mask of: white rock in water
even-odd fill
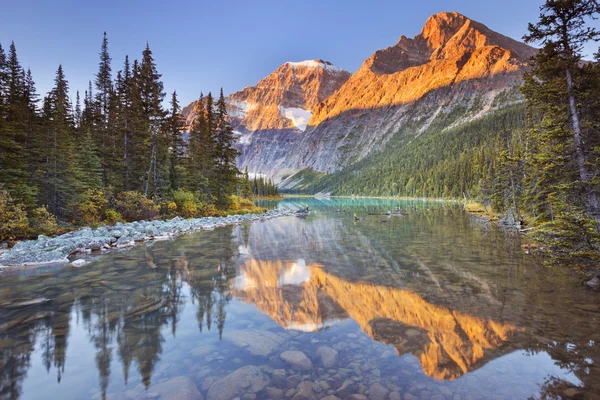
[[[87,263],[85,260],[81,259],[77,259],[70,263],[75,267],[80,267]]]
[[[600,289],[600,278],[597,276],[595,277],[586,283],[587,285],[588,286],[594,289]]]

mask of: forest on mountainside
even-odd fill
[[[58,66],[52,90],[40,99],[30,70],[21,67],[14,42],[6,52],[0,44],[0,241],[19,239],[40,234],[50,234],[76,226],[179,216],[194,217],[260,211],[249,199],[254,193],[259,194],[259,182],[250,182],[247,174],[240,173],[235,164],[238,153],[234,148],[235,134],[226,119],[227,111],[223,92],[216,100],[211,93],[200,98],[197,118],[185,143],[177,93],[172,92],[169,109],[163,107],[166,94],[149,45],[142,52],[140,61],[127,58],[113,80],[113,65],[108,49],[108,40],[105,33],[101,45],[99,67],[94,80],[82,96],[77,90],[74,103],[63,65]],[[263,179],[260,183],[260,195],[268,184]],[[277,193],[271,182],[270,192]]]

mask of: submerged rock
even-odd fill
[[[600,278],[597,276],[594,277],[594,278],[587,282],[586,283],[587,286],[593,289],[598,290],[600,289]]]
[[[370,386],[369,391],[370,395],[369,396],[369,400],[385,400],[389,392],[389,390],[382,385],[378,383],[374,383],[374,384]]]
[[[322,365],[326,368],[331,368],[337,364],[339,356],[337,351],[330,347],[326,346],[322,346],[318,348],[317,353],[321,360]]]
[[[229,332],[224,333],[223,338],[232,342],[254,356],[260,356],[267,357],[286,342],[286,339],[279,335],[268,331],[261,331],[249,329]]]
[[[247,393],[254,394],[264,389],[269,384],[269,378],[259,367],[253,366],[244,366],[227,376],[211,385],[207,394],[207,400],[230,400]]]
[[[288,363],[293,368],[300,371],[309,370],[313,369],[313,365],[311,361],[303,352],[299,351],[286,351],[280,354],[280,358],[284,361]]]
[[[190,378],[182,376],[170,379],[163,383],[158,384],[150,388],[149,394],[153,394],[157,398],[161,400],[204,400],[204,398]]]

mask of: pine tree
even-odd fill
[[[185,171],[185,185],[187,189],[195,193],[203,200],[208,202],[212,201],[210,183],[213,177],[215,147],[214,138],[210,131],[210,126],[213,126],[209,122],[212,118],[212,114],[208,112],[208,104],[212,104],[212,98],[210,94],[205,98],[202,93],[196,104],[195,112],[196,116],[190,132],[187,149],[187,159]]]
[[[104,32],[100,54],[99,52],[100,60],[97,73],[94,82],[96,90],[95,103],[96,101],[97,123],[94,130],[94,135],[97,145],[101,152],[101,156],[103,167],[103,176],[104,184],[108,186],[111,169],[114,169],[114,164],[111,159],[113,146],[112,146],[114,132],[111,132],[109,128],[109,108],[112,90],[113,92],[111,74],[112,70],[111,65],[112,60],[108,52],[108,42],[106,32]]]
[[[3,104],[0,110],[2,112],[0,130],[0,183],[11,195],[14,199],[30,207],[34,207],[36,191],[29,178],[27,150],[28,136],[28,129],[31,123],[30,107],[34,99],[28,97],[28,83],[24,72],[18,60],[16,49],[13,41],[9,49],[8,58],[0,51],[0,74]]]
[[[180,113],[181,109],[178,101],[176,91],[172,93],[170,114],[165,125],[165,132],[168,144],[169,160],[169,176],[172,190],[178,190],[182,184],[182,176],[184,173],[183,157],[184,153],[184,145],[182,137],[183,127],[184,124]]]
[[[216,122],[215,127],[215,137],[216,167],[214,184],[215,186],[214,194],[217,206],[225,209],[228,205],[228,196],[233,193],[237,184],[237,179],[239,172],[236,166],[236,159],[239,153],[234,147],[235,137],[232,128],[227,120],[227,112],[225,99],[222,88],[217,103],[217,111],[215,117]]]
[[[583,46],[590,41],[600,39],[600,32],[587,24],[587,19],[595,17],[600,11],[600,4],[595,0],[547,0],[542,7],[538,23],[528,25],[529,33],[524,37],[527,42],[541,43],[543,47],[535,59],[532,73],[527,76],[524,90],[531,108],[540,113],[538,118],[540,122],[534,123],[531,133],[538,146],[537,158],[542,166],[549,166],[554,169],[554,174],[545,170],[545,175],[551,179],[556,187],[566,184],[570,187],[553,196],[566,204],[572,203],[575,191],[583,194],[586,200],[583,206],[586,213],[596,221],[596,228],[600,232],[600,204],[596,179],[598,169],[590,163],[597,158],[588,144],[588,138],[597,135],[597,131],[587,128],[580,101],[582,94],[577,84],[578,79],[584,70],[580,66]],[[571,166],[575,167],[575,176],[568,172],[573,170]],[[571,164],[570,160],[575,160],[575,165]]]
[[[251,198],[253,193],[252,192],[252,183],[249,178],[248,166],[245,166],[245,168],[242,180],[241,190],[241,194],[242,198]]]
[[[73,173],[73,180],[75,192],[77,196],[83,194],[86,190],[102,189],[102,165],[95,142],[92,137],[89,131],[78,136],[77,144],[73,146],[75,151],[74,153],[72,169]]]
[[[126,56],[123,70],[118,72],[116,86],[116,93],[118,100],[118,108],[117,125],[120,154],[118,156],[121,161],[118,169],[120,176],[118,187],[123,190],[132,190],[132,161],[134,158],[133,146],[134,142],[134,135],[132,131],[134,126],[132,112],[133,95],[137,92],[128,56]]]
[[[162,198],[164,189],[169,186],[166,181],[165,171],[161,171],[159,164],[160,139],[160,135],[164,118],[166,114],[162,108],[162,101],[165,95],[163,88],[163,84],[160,80],[161,75],[157,71],[149,44],[143,52],[142,62],[139,71],[139,90],[141,97],[141,103],[147,128],[146,134],[150,149],[150,153],[145,163],[147,167],[143,192],[145,196]]]
[[[68,85],[61,64],[56,73],[55,86],[47,96],[46,113],[48,141],[46,160],[46,203],[50,212],[60,217],[66,215],[66,206],[71,203],[73,192],[73,164],[72,160],[73,148],[73,127],[70,102],[68,92]]]

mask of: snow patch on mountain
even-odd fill
[[[231,100],[229,101],[230,109],[228,113],[230,117],[239,118],[244,118],[248,112],[255,108],[257,106],[254,104],[252,104],[245,101],[240,102]]]
[[[306,131],[305,130],[312,115],[310,111],[300,108],[287,108],[279,106],[280,113],[286,118],[291,120],[296,127],[302,131]]]
[[[251,134],[241,134],[241,135],[238,140],[238,143],[242,145],[247,145],[251,143]]]
[[[287,62],[286,64],[290,65],[292,68],[299,67],[318,68],[322,68],[327,70],[336,72],[340,72],[344,71],[344,70],[335,66],[329,62],[320,60],[307,60],[299,62]]]

